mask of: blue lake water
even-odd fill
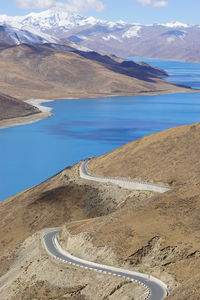
[[[33,124],[21,126],[0,130],[0,201],[23,190],[37,184],[55,174],[64,168],[86,157],[99,155],[112,150],[124,144],[148,134],[163,130],[174,126],[199,122],[200,118],[200,93],[190,93],[188,94],[158,95],[156,96],[127,96],[74,100],[64,100],[48,103],[53,109],[54,117],[49,118]],[[150,60],[144,60],[169,72],[170,76],[169,80],[176,83],[189,85],[195,88],[200,88],[200,64]]]

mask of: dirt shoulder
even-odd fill
[[[111,300],[120,299],[135,299],[145,292],[144,288],[137,285],[126,280],[114,277],[109,275],[101,274],[91,271],[84,270],[61,263],[49,257],[42,246],[40,232],[31,236],[22,243],[15,249],[12,252],[15,259],[9,270],[4,276],[0,277],[0,291],[2,299],[13,300],[28,300],[30,299],[45,300],[67,299],[72,300],[94,300],[107,299]],[[125,293],[126,298],[123,297]]]

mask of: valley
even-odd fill
[[[127,21],[110,21],[87,16],[87,12],[96,10],[96,16],[108,8],[101,0],[83,1],[19,1],[15,2],[19,10],[30,13],[19,16],[0,14],[0,191],[0,299],[10,300],[199,300],[200,290],[200,163],[199,159],[200,137],[200,97],[199,46],[200,26],[177,22],[157,22],[153,24],[144,24]],[[137,0],[132,3],[133,7],[144,10],[142,16],[147,23],[148,17],[144,11],[170,9],[171,4],[166,1],[155,0],[147,1]],[[29,12],[32,7],[36,12]]]

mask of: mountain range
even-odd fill
[[[44,98],[53,99],[57,98],[97,96],[102,97],[106,95],[134,95],[138,94],[142,95],[160,93],[186,92],[191,91],[187,88],[176,86],[162,79],[168,75],[167,73],[144,63],[136,63],[130,60],[121,59],[113,55],[101,54],[73,41],[69,41],[61,37],[64,31],[68,32],[74,28],[79,28],[91,26],[98,26],[99,22],[116,30],[124,26],[121,22],[114,24],[89,18],[85,18],[74,14],[70,15],[59,11],[50,10],[39,14],[31,14],[25,17],[16,17],[0,16],[0,93],[23,100],[31,98]],[[19,114],[15,116],[7,115],[7,110],[5,105],[1,107],[2,111],[1,119],[8,119],[12,117],[23,117],[27,115],[26,108],[23,103]],[[15,101],[9,101],[8,105],[14,105]]]
[[[25,16],[16,17],[12,17],[4,15],[0,15],[0,25],[6,25],[23,30],[29,30],[33,34],[33,28],[36,35],[41,34],[43,40],[54,39],[62,41],[66,40],[77,44],[98,52],[107,53],[125,57],[140,57],[175,60],[200,62],[200,25],[190,25],[179,22],[175,22],[164,24],[155,24],[145,25],[137,23],[130,23],[122,21],[113,22],[109,21],[96,19],[93,17],[85,17],[78,14],[63,11],[57,8],[53,8],[39,13],[32,13]]]
[[[173,35],[182,42],[186,38],[185,30],[200,30],[198,26],[192,29],[189,25],[178,23],[163,25],[154,25],[148,26],[120,21],[116,22],[111,22],[99,20],[92,17],[84,17],[73,13],[65,12],[59,9],[50,9],[40,13],[32,13],[28,15],[19,17],[12,17],[0,14],[0,92],[15,98],[24,100],[31,98],[46,98],[51,99],[71,97],[102,97],[108,95],[143,95],[161,93],[190,92],[188,88],[177,86],[163,80],[167,73],[144,63],[136,63],[130,60],[124,60],[108,53],[115,53],[122,56],[131,56],[132,46],[136,47],[136,39],[145,47],[138,46],[138,52],[142,55],[141,49],[148,52],[148,48],[140,36],[144,29],[154,33],[155,37],[158,28],[163,31],[162,38],[168,40],[168,44],[173,44]],[[27,105],[22,104],[20,112],[15,116],[8,115],[6,105],[2,106],[1,120],[13,117],[23,117],[27,115]],[[14,101],[9,101],[7,105],[15,107]],[[153,44],[158,54],[162,47],[158,47]],[[150,33],[146,33],[146,38],[151,39]],[[182,29],[177,30],[177,26]],[[4,97],[4,101],[9,98]]]

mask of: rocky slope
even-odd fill
[[[93,286],[97,291],[94,298],[94,290],[89,283],[91,279],[87,272],[56,264],[48,258],[40,246],[37,232],[44,228],[51,227],[64,226],[59,238],[63,246],[75,254],[96,261],[100,261],[152,274],[162,279],[174,290],[169,300],[197,300],[200,292],[198,283],[199,279],[200,260],[199,227],[200,200],[199,163],[200,124],[193,125],[180,127],[155,134],[129,144],[101,157],[94,159],[90,162],[90,169],[92,173],[108,176],[122,176],[155,182],[161,182],[172,185],[173,190],[164,194],[157,194],[129,191],[107,184],[101,184],[80,179],[78,175],[78,165],[69,168],[43,183],[3,202],[0,206],[1,229],[0,234],[1,252],[0,277],[0,289],[1,295],[7,295],[8,299],[25,299],[26,294],[30,297],[37,289],[36,299],[55,299],[60,295],[61,299],[76,297],[73,299],[135,299],[135,287],[112,279],[105,279],[92,272]],[[67,283],[60,274],[68,277]],[[102,281],[102,285],[96,286]]]

